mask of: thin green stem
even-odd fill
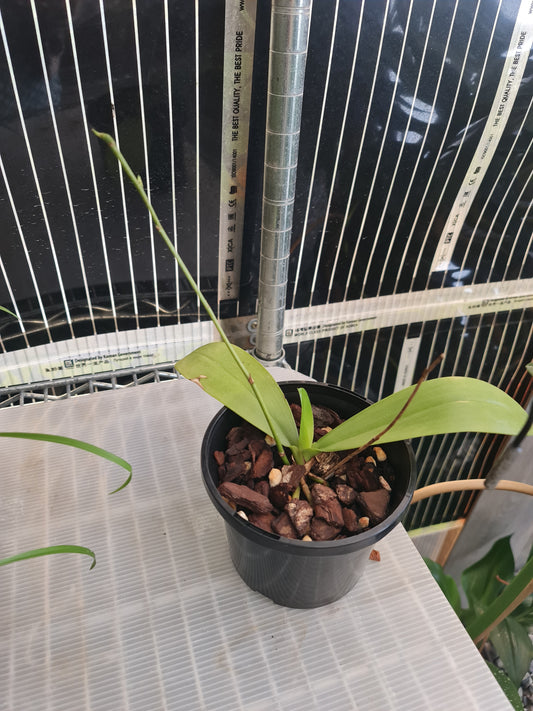
[[[277,446],[278,452],[284,463],[289,464],[282,445],[280,437],[275,427],[261,394],[257,388],[251,375],[247,370],[227,337],[221,325],[192,275],[183,261],[163,227],[144,189],[140,176],[136,176],[117,146],[113,138],[108,134],[99,132],[93,129],[95,135],[106,143],[120,163],[126,174],[138,192],[149,212],[155,225],[156,229],[163,239],[166,245],[177,262],[183,274],[194,291],[239,368],[250,385],[268,423]]]

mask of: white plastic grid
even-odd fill
[[[0,574],[0,594],[4,603],[0,653],[1,711],[80,711],[188,709],[265,711],[336,710],[460,709],[500,711],[509,705],[401,526],[380,543],[381,563],[369,563],[361,583],[340,602],[312,611],[283,609],[245,587],[231,565],[223,532],[223,525],[199,483],[199,446],[204,430],[219,405],[187,381],[175,380],[137,388],[102,392],[63,401],[30,405],[0,412],[0,429],[53,432],[83,438],[126,457],[134,466],[134,479],[127,489],[109,498],[121,475],[117,468],[86,453],[41,443],[3,440],[0,554],[60,542],[85,544],[97,551],[97,567],[89,573],[87,560],[72,556],[54,556],[4,567]]]

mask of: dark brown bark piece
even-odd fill
[[[330,488],[320,484],[315,484],[311,490],[314,504],[315,517],[320,518],[330,525],[340,528],[343,526],[342,508],[335,492]]]
[[[298,487],[301,479],[306,473],[306,468],[302,465],[292,464],[294,465],[283,465],[281,470],[282,480],[281,478],[282,483],[287,484],[291,493]]]
[[[355,513],[352,509],[348,508],[343,508],[342,511],[343,516],[344,526],[348,532],[353,533],[361,530],[357,517]]]
[[[296,530],[294,527],[288,514],[284,511],[278,517],[273,520],[272,525],[272,530],[279,535],[288,538],[293,539],[297,539],[298,535]]]
[[[336,493],[329,487],[322,484],[314,484],[311,490],[314,504],[318,504],[325,503],[329,501],[337,499]]]
[[[361,466],[354,466],[348,471],[347,476],[348,483],[355,489],[359,491],[373,491],[381,488],[376,467],[372,462],[366,462]]]
[[[273,507],[269,499],[261,494],[251,489],[245,485],[241,485],[230,482],[223,482],[218,489],[221,496],[228,499],[238,505],[257,513],[267,513],[272,511]]]
[[[308,534],[310,529],[311,520],[314,514],[313,509],[306,500],[292,500],[286,504],[285,509],[291,520],[291,521],[299,536],[302,537]]]
[[[372,525],[374,525],[382,521],[387,516],[388,506],[390,498],[390,493],[383,488],[376,491],[362,492],[357,496],[357,502],[363,509],[366,514],[369,518]]]
[[[226,458],[225,471],[222,481],[229,482],[243,482],[248,477],[251,466],[249,459],[248,460],[249,455],[247,451]]]
[[[264,434],[252,425],[244,421],[239,425],[231,428],[226,437],[227,443],[227,449],[230,449],[234,446],[241,449],[246,448],[251,440],[264,440]]]
[[[344,472],[342,472],[346,474],[347,483],[355,489],[359,489],[360,481],[360,475],[362,464],[360,458],[354,457],[345,464],[343,468]]]
[[[275,518],[274,514],[270,513],[259,514],[257,513],[251,513],[248,518],[250,523],[263,530],[270,533],[272,532],[272,524]]]
[[[325,541],[334,539],[338,534],[340,529],[325,522],[324,520],[314,517],[311,522],[310,537],[316,541]]]
[[[253,465],[252,466],[252,477],[255,479],[260,479],[266,477],[274,465],[274,460],[272,451],[265,441],[252,441],[249,445],[249,449],[251,453]]]
[[[312,405],[312,409],[314,420],[314,424],[315,428],[329,427],[333,428],[342,423],[342,420],[337,413],[327,407]]]
[[[319,518],[332,525],[340,529],[344,524],[342,512],[342,508],[338,499],[315,505],[315,517]]]
[[[214,457],[216,462],[218,466],[223,466],[225,462],[225,453],[221,451],[215,451],[214,453]]]
[[[345,506],[351,506],[354,502],[356,497],[356,493],[354,489],[346,484],[336,484],[335,489],[337,496],[340,502]]]
[[[290,406],[291,411],[295,420],[296,424],[299,428],[300,425],[301,415],[301,406],[295,403],[291,403]]]
[[[244,439],[236,441],[235,443],[226,449],[226,456],[231,457],[236,455],[240,455],[243,451],[247,449],[249,443],[248,439],[244,438]],[[249,454],[245,455],[249,458]]]
[[[269,498],[274,507],[280,511],[283,510],[290,499],[291,493],[292,493],[288,485],[283,483],[273,487],[270,487],[269,494]]]
[[[264,480],[260,480],[254,483],[254,490],[259,493],[266,497],[270,497],[269,496],[270,487],[268,481]]]

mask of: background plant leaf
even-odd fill
[[[0,560],[0,566],[6,565],[15,562],[53,554],[62,554],[73,553],[87,555],[92,558],[92,562],[90,570],[96,565],[96,558],[93,551],[85,547],[74,545],[65,544],[63,545],[52,546],[26,551]]]
[[[127,461],[116,455],[106,450],[91,444],[84,441],[62,436],[39,433],[21,432],[0,432],[0,437],[15,438],[50,442],[64,445],[87,451],[110,461],[118,465],[127,471],[129,475],[125,481],[116,489],[110,493],[116,493],[128,485],[132,477],[132,467]]]
[[[493,674],[505,695],[515,711],[525,711],[520,697],[517,690],[510,678],[504,671],[493,664],[487,661],[487,665]]]
[[[267,434],[273,435],[251,386],[246,380],[223,342],[213,342],[199,348],[175,364],[176,370],[190,380],[196,380],[206,392],[224,405]],[[260,392],[284,446],[298,446],[298,431],[290,408],[279,386],[269,372],[252,356],[242,349],[234,346],[236,352],[247,370],[252,376]]]
[[[442,566],[431,559],[425,558],[425,561],[430,571],[450,604],[459,618],[461,618],[462,609],[461,608],[461,602],[459,590],[453,578],[445,573]]]
[[[533,645],[526,629],[518,622],[513,617],[509,616],[498,625],[491,633],[489,638],[502,662],[505,670],[516,688],[519,687],[524,676],[528,670],[533,656]]]
[[[527,628],[533,628],[533,594],[531,594],[513,611],[512,615],[514,619]],[[533,559],[533,544],[527,557],[525,565]]]
[[[443,377],[422,383],[412,402],[402,416],[385,435],[378,440],[382,443],[438,434],[461,432],[472,432],[517,434],[523,426],[528,416],[521,406],[503,391],[488,383],[473,378]],[[352,417],[317,441],[314,446],[317,451],[331,451],[360,447],[390,424],[404,405],[415,386],[410,386],[374,404]]]
[[[520,604],[512,614],[513,618],[521,624],[526,627],[533,627],[533,595],[531,595]]]
[[[479,640],[490,635],[496,624],[515,613],[520,603],[533,593],[533,559],[530,559],[510,581],[496,598],[492,600],[484,611],[480,605],[480,612],[467,626],[467,631],[474,641]]]
[[[505,584],[498,581],[498,577],[507,582],[511,581],[514,576],[515,563],[510,543],[510,535],[497,540],[485,556],[463,571],[461,578],[461,583],[470,607],[478,614],[482,613],[504,589]]]

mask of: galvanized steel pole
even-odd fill
[[[272,363],[283,359],[283,330],[295,191],[299,139],[305,72],[312,4],[312,0],[272,0],[266,128],[261,249],[258,297],[258,324],[255,353],[258,359]]]

